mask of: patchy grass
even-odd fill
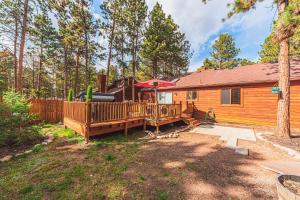
[[[9,199],[111,199],[122,198],[126,192],[129,183],[123,175],[130,169],[130,165],[136,161],[136,155],[141,142],[135,139],[143,133],[139,132],[133,134],[127,139],[121,134],[117,134],[96,140],[92,140],[89,145],[85,145],[82,137],[78,136],[70,129],[65,129],[61,126],[45,124],[37,127],[42,135],[51,133],[56,137],[55,141],[51,144],[47,146],[36,145],[31,154],[25,155],[4,163],[0,163],[0,200]]]
[[[0,163],[0,200],[13,199],[31,200],[48,199],[93,199],[97,200],[118,199],[155,199],[159,200],[176,199],[276,199],[276,192],[274,174],[258,167],[258,163],[267,159],[271,160],[275,158],[279,160],[287,159],[284,155],[273,150],[261,143],[256,144],[244,143],[253,153],[248,157],[235,154],[231,149],[225,148],[219,140],[215,138],[198,134],[185,133],[176,139],[156,140],[146,141],[137,139],[146,134],[141,131],[131,131],[128,138],[124,137],[122,133],[118,133],[94,139],[87,145],[83,142],[83,138],[72,131],[61,126],[44,124],[40,129],[41,134],[53,134],[57,138],[48,146],[35,146],[32,153],[15,158],[8,162]]]

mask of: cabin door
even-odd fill
[[[159,92],[158,95],[158,103],[161,104],[172,104],[173,100],[172,92]]]

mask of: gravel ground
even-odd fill
[[[276,174],[261,167],[259,163],[270,160],[288,160],[290,159],[286,154],[266,143],[258,141],[256,143],[243,141],[239,141],[239,146],[247,147],[251,151],[249,156],[236,155],[233,150],[226,148],[224,143],[215,137],[202,135],[194,133],[181,133],[180,137],[175,139],[163,139],[151,141],[141,146],[138,159],[140,163],[136,163],[125,173],[130,183],[130,190],[134,191],[143,191],[143,197],[148,196],[166,196],[170,199],[269,199],[277,199],[275,180]],[[137,180],[132,180],[133,174],[138,174],[140,178]],[[157,193],[153,195],[153,190]]]

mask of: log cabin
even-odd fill
[[[276,126],[277,114],[277,102],[280,94],[274,94],[278,84],[278,63],[272,64],[258,64],[236,67],[231,69],[215,70],[200,70],[175,80],[176,86],[159,89],[158,100],[160,103],[186,102],[193,103],[194,108],[193,117],[203,121],[209,110],[214,113],[216,122],[242,124],[260,126]],[[300,130],[300,60],[291,60],[291,85],[290,89],[291,93],[290,105],[291,117],[291,126],[292,130]],[[149,91],[142,94],[143,99],[151,98],[154,95]],[[188,108],[183,104],[183,111]]]

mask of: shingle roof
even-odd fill
[[[257,64],[238,67],[230,69],[218,70],[205,70],[201,72],[195,72],[181,78],[176,82],[176,86],[166,88],[162,88],[162,90],[169,89],[189,88],[198,87],[222,86],[237,85],[248,84],[253,83],[276,82],[278,81],[278,62],[273,64]],[[300,80],[300,59],[291,61],[291,80]]]

